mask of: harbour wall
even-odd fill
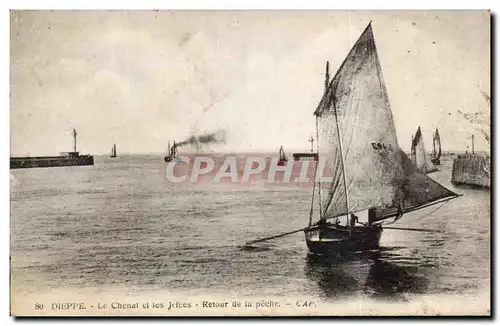
[[[67,166],[75,166],[94,165],[94,157],[91,155],[83,155],[79,156],[75,156],[71,157],[59,156],[35,157],[10,157],[10,169],[29,168],[56,167]]]
[[[474,154],[466,154],[462,155],[458,155],[453,161],[452,176],[451,182],[455,185],[463,184],[467,185],[490,188],[490,184],[491,180],[490,175],[490,164],[489,156],[486,156]]]

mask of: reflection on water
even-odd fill
[[[348,256],[330,258],[309,254],[307,254],[305,272],[306,276],[317,283],[323,297],[330,298],[344,297],[351,294],[360,293],[372,298],[395,299],[404,299],[403,295],[410,293],[415,294],[426,293],[430,281],[424,276],[420,275],[419,267],[414,265],[407,265],[390,262],[388,254],[394,248],[382,248],[378,251],[359,253]]]
[[[418,268],[415,266],[407,266],[399,265],[381,260],[377,260],[371,265],[365,285],[365,292],[370,294],[374,297],[385,297],[383,298],[397,297],[401,294],[406,293],[411,293],[415,294],[420,293],[424,293],[427,289],[429,282],[429,280],[423,276],[418,275]]]

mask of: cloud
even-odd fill
[[[325,62],[329,59],[332,76],[367,23],[372,20],[376,42],[391,103],[401,146],[405,148],[418,125],[422,125],[425,143],[430,143],[434,127],[439,127],[445,150],[464,148],[465,135],[474,131],[455,111],[471,112],[484,102],[476,84],[489,91],[489,14],[478,12],[239,12],[72,11],[25,11],[12,13],[11,30],[11,94],[12,152],[20,154],[30,153],[51,154],[71,143],[64,135],[75,126],[81,136],[81,146],[89,153],[107,153],[112,143],[118,143],[122,151],[139,152],[163,152],[167,140],[184,138],[194,133],[222,129],[228,132],[227,148],[232,150],[261,149],[275,150],[282,144],[287,148],[308,148],[307,140],[314,131],[313,112],[322,94]],[[478,143],[477,148],[489,148],[486,143]]]

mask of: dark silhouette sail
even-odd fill
[[[379,221],[398,216],[398,214],[402,214],[416,210],[447,199],[456,197],[458,195],[440,184],[421,172],[404,152],[400,149],[400,156],[402,160],[402,166],[404,170],[403,178],[396,181],[399,185],[400,192],[396,195],[393,207],[383,208],[377,208],[371,218],[371,222]]]

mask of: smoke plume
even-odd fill
[[[178,146],[193,145],[198,147],[199,145],[204,144],[225,144],[226,140],[226,135],[224,130],[222,130],[215,132],[201,135],[197,136],[192,136],[187,139],[175,144]]]

